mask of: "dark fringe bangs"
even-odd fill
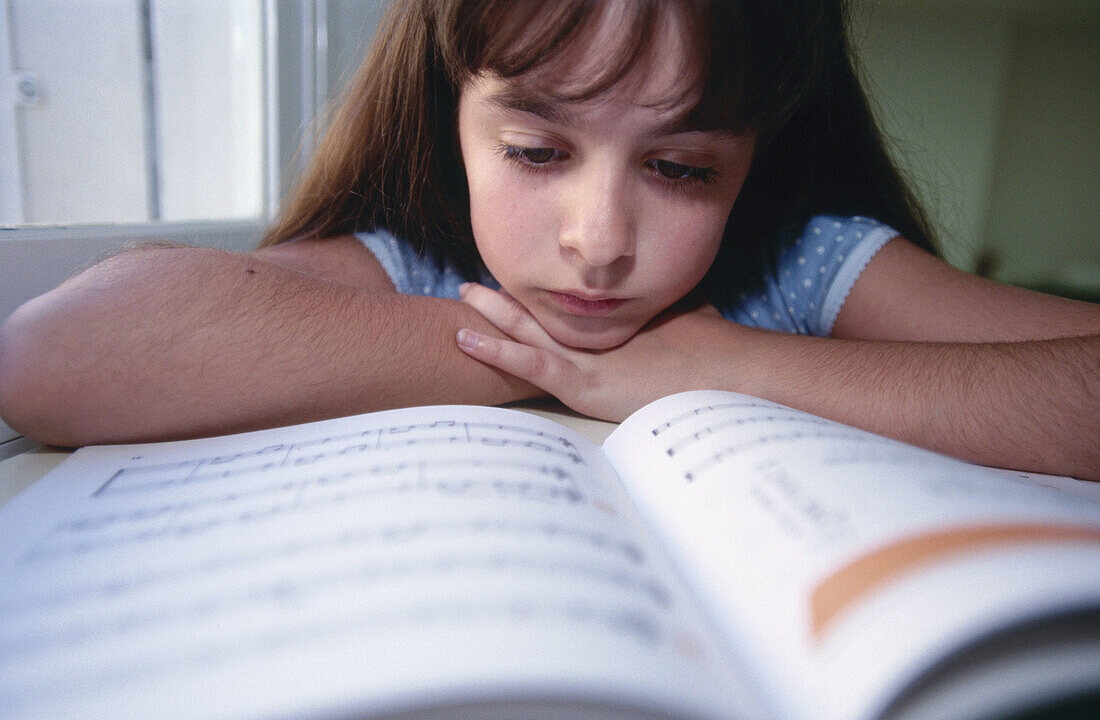
[[[441,35],[439,42],[456,88],[475,73],[487,70],[505,78],[515,78],[528,74],[537,74],[577,47],[589,41],[604,11],[604,4],[590,0],[525,0],[498,2],[491,0],[476,0],[463,9],[456,8],[452,16],[440,24]],[[640,0],[625,5],[629,15],[626,28],[622,30],[613,53],[601,71],[582,87],[565,92],[549,84],[545,89],[561,101],[584,101],[599,97],[624,80],[648,51],[659,26],[662,4],[661,0]]]
[[[783,3],[728,0],[639,0],[623,5],[629,17],[604,68],[582,87],[565,92],[551,86],[544,89],[564,101],[584,101],[600,96],[624,80],[642,60],[661,61],[659,56],[645,58],[667,13],[676,13],[691,43],[691,65],[700,69],[699,76],[684,85],[682,92],[661,102],[673,106],[695,96],[699,99],[686,118],[689,125],[699,129],[739,132],[752,127],[766,144],[816,92],[822,63],[836,53],[824,28],[820,0],[789,0]],[[592,0],[473,0],[449,5],[436,26],[437,42],[455,92],[474,74],[486,69],[508,79],[539,72],[592,37],[606,4]],[[790,1],[802,6],[793,12]]]

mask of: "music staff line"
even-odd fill
[[[650,432],[654,436],[658,436],[672,429],[681,423],[701,417],[716,412],[722,412],[733,409],[754,409],[765,408],[778,411],[786,410],[781,406],[777,406],[771,403],[760,401],[739,401],[699,407],[675,416],[664,422],[652,428]]]
[[[818,427],[831,427],[837,425],[827,419],[787,413],[777,413],[768,415],[729,419],[706,427],[698,431],[682,437],[666,447],[666,453],[671,457],[689,448],[705,438],[712,436],[730,428],[754,425],[773,424],[800,425]]]
[[[504,437],[472,437],[466,434],[441,437],[413,438],[404,441],[365,443],[344,446],[327,452],[313,452],[303,455],[298,444],[269,446],[255,451],[176,462],[134,466],[119,469],[93,493],[91,497],[100,497],[107,493],[139,492],[190,483],[207,481],[290,467],[302,467],[337,458],[403,448],[415,448],[445,445],[467,445],[489,447],[514,447],[542,452],[562,458],[574,465],[583,465],[583,459],[572,444],[562,439],[569,446],[561,450],[553,444],[531,440],[520,440]],[[221,470],[217,467],[250,459],[261,459],[268,454],[281,454],[280,459],[241,464],[231,469]],[[316,445],[313,441],[302,445]]]
[[[155,605],[148,601],[137,607],[126,609],[112,616],[94,619],[82,618],[52,626],[36,621],[27,632],[5,630],[0,636],[0,666],[13,661],[26,660],[28,655],[64,650],[95,638],[123,633],[141,636],[146,630],[172,625],[185,626],[244,607],[259,608],[265,603],[307,606],[313,599],[342,591],[370,592],[369,584],[408,581],[473,573],[535,574],[554,578],[554,585],[560,587],[563,578],[572,578],[588,585],[610,588],[643,601],[651,607],[663,610],[671,605],[672,597],[668,588],[653,575],[608,566],[604,563],[540,556],[495,553],[491,554],[443,555],[411,562],[377,562],[358,566],[350,573],[346,568],[314,573],[307,577],[297,572],[293,577],[281,576],[230,590],[221,587],[217,592],[175,603],[163,599]],[[589,587],[594,594],[606,592]]]
[[[299,499],[252,509],[201,517],[189,522],[170,522],[163,527],[137,529],[130,533],[124,532],[98,537],[56,539],[55,535],[49,534],[23,557],[28,560],[40,560],[65,554],[74,555],[115,547],[160,541],[169,538],[191,538],[229,526],[271,521],[302,513],[313,513],[328,507],[335,507],[352,500],[418,493],[449,497],[481,497],[555,504],[579,505],[587,503],[587,496],[575,483],[569,487],[527,479],[515,480],[500,478],[469,478],[454,480],[429,480],[419,479],[372,485],[308,500]],[[346,476],[362,476],[362,471],[349,471]]]
[[[373,465],[369,467],[358,468],[333,475],[324,474],[263,483],[199,498],[153,505],[70,520],[57,524],[55,531],[75,532],[92,531],[112,525],[144,522],[163,517],[174,517],[211,508],[222,508],[237,502],[254,500],[270,495],[299,494],[310,489],[330,489],[355,480],[376,480],[383,476],[397,475],[406,472],[416,472],[419,479],[428,478],[435,469],[448,470],[447,475],[454,475],[454,464],[448,460],[436,459]],[[529,474],[535,477],[545,477],[568,483],[580,492],[578,480],[570,473],[558,466],[511,461],[476,460],[463,463],[464,468],[481,472],[498,468],[516,476]]]
[[[146,570],[124,577],[118,577],[76,588],[56,590],[28,597],[18,604],[0,602],[0,617],[9,618],[19,613],[34,612],[71,602],[86,602],[90,600],[107,600],[191,576],[200,577],[238,567],[254,568],[297,559],[304,556],[363,550],[368,545],[394,546],[399,543],[431,538],[496,535],[489,542],[504,542],[516,539],[541,538],[564,541],[582,552],[595,552],[634,566],[643,566],[646,560],[644,551],[631,539],[596,530],[553,522],[523,522],[497,517],[482,517],[463,521],[426,521],[357,528],[306,540],[295,540],[246,552],[226,554],[196,563],[152,571]]]
[[[876,444],[893,445],[893,441],[856,430],[844,430],[842,425],[840,428],[826,431],[778,433],[760,436],[739,444],[729,445],[711,454],[684,472],[685,481],[692,482],[704,473],[726,460],[750,449],[778,443],[786,443],[803,440],[814,440],[829,439]]]
[[[380,634],[404,627],[420,627],[433,623],[459,624],[483,620],[495,626],[503,623],[568,622],[571,628],[581,625],[629,638],[648,648],[669,641],[671,633],[659,616],[631,607],[572,600],[558,601],[517,596],[496,601],[428,603],[395,612],[362,614],[350,618],[327,616],[313,623],[270,625],[261,635],[244,638],[227,637],[219,642],[175,648],[170,661],[173,672],[185,672],[191,669],[252,656],[267,656],[303,643],[316,644],[357,635],[369,630]],[[130,655],[118,655],[112,665],[87,665],[77,678],[80,690],[142,680],[163,672],[163,665]],[[42,672],[19,684],[19,696],[13,699],[16,705],[33,706],[42,697],[56,697],[55,677]],[[4,666],[17,665],[22,660],[17,655],[6,662],[0,657],[0,670],[10,673]]]

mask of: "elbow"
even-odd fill
[[[23,304],[0,324],[0,418],[14,430],[45,444],[66,447],[113,442],[132,435],[140,420],[120,416],[117,399],[120,388],[128,387],[141,354],[126,342],[135,335],[139,321],[129,308],[147,308],[154,296],[149,289],[172,284],[164,269],[172,262],[157,262],[162,252],[137,251],[118,254],[72,278],[56,288]],[[119,358],[135,358],[131,366],[120,365]]]
[[[64,356],[51,348],[48,313],[44,313],[40,299],[24,304],[0,324],[0,418],[14,430],[30,438],[50,445],[73,446],[80,444],[78,434],[74,432],[71,408],[65,407],[66,389],[60,365],[64,363]]]
[[[22,307],[0,323],[0,418],[13,429],[25,435],[33,436],[27,429],[33,423],[31,419],[35,411],[34,394],[33,388],[38,382],[33,376],[34,364],[29,361],[29,355],[22,336],[26,335]]]

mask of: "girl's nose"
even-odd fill
[[[636,233],[629,182],[608,175],[593,173],[587,182],[578,182],[565,200],[565,217],[558,242],[590,266],[601,267],[610,265],[620,258],[633,255],[636,249],[635,240]]]

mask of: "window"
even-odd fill
[[[230,0],[214,3],[197,0],[111,0],[103,2],[7,0],[3,31],[13,72],[12,99],[1,136],[6,157],[11,157],[0,201],[4,225],[138,222],[260,218],[264,207],[264,7],[261,0]]]

